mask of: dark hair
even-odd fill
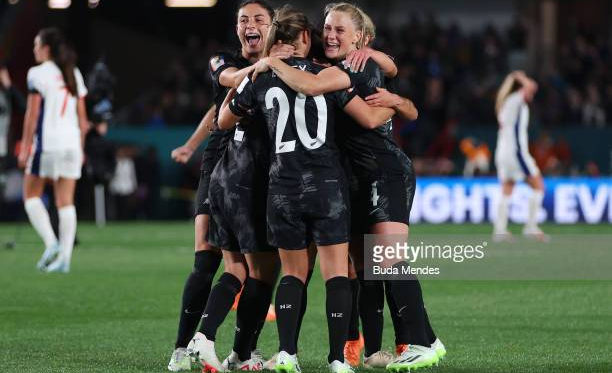
[[[325,55],[323,38],[321,32],[321,27],[315,27],[313,25],[310,33],[311,37],[311,46],[309,54],[307,58],[315,60],[318,64],[332,63]]]
[[[291,44],[297,40],[301,32],[305,31],[312,32],[313,28],[305,14],[299,11],[294,9],[289,5],[286,5],[281,8],[276,10],[271,27],[270,27],[264,51],[264,55],[269,55],[269,52],[272,47],[277,41],[281,41],[286,44]]]
[[[260,6],[266,10],[269,15],[271,20],[274,16],[274,10],[270,4],[263,0],[244,0],[238,7],[238,12],[243,8],[248,5],[252,4],[256,4]]]
[[[39,31],[38,35],[40,38],[41,44],[49,47],[50,55],[51,60],[56,64],[61,71],[66,87],[73,96],[77,96],[77,86],[74,71],[76,63],[76,55],[73,50],[68,47],[62,34],[57,28],[46,28]]]

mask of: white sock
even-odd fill
[[[501,194],[498,205],[497,214],[494,226],[494,234],[503,234],[507,232],[508,218],[508,213],[510,200],[510,196],[505,195]]]
[[[44,204],[40,198],[35,197],[27,199],[24,203],[24,207],[31,224],[42,239],[46,248],[50,247],[57,244],[57,238],[51,225],[48,212]]]
[[[533,190],[528,202],[528,215],[525,227],[528,230],[532,230],[537,229],[537,216],[540,208],[544,197],[544,192],[540,190]]]
[[[77,219],[75,205],[70,205],[58,209],[59,223],[59,239],[61,250],[61,255],[66,262],[70,263],[76,233]]]

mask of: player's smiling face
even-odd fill
[[[323,36],[325,52],[326,57],[333,60],[340,60],[346,57],[349,52],[356,49],[356,45],[361,36],[361,32],[357,30],[348,13],[337,11],[331,11],[326,18],[323,32]]]
[[[265,41],[271,21],[270,17],[267,11],[258,4],[254,3],[253,4],[249,4],[240,9],[238,14],[237,33],[243,50],[247,55],[252,55],[261,53],[264,47]]]

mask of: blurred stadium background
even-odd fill
[[[397,141],[412,158],[419,176],[419,188],[413,213],[413,222],[489,222],[497,192],[493,161],[497,125],[493,107],[495,91],[507,72],[522,68],[537,79],[540,89],[531,108],[530,149],[547,180],[546,211],[540,219],[560,223],[599,223],[612,221],[612,181],[606,177],[612,171],[612,27],[612,2],[603,0],[567,1],[474,0],[386,1],[363,0],[357,2],[373,17],[379,33],[374,46],[394,56],[400,68],[400,93],[413,99],[421,115],[414,123],[395,118],[394,129]],[[112,102],[114,115],[106,139],[96,150],[107,152],[106,216],[110,219],[178,219],[191,217],[193,191],[197,185],[199,160],[197,153],[186,167],[171,163],[169,151],[185,141],[211,103],[211,91],[207,71],[208,58],[214,51],[238,47],[233,27],[237,0],[183,1],[211,5],[207,7],[174,8],[182,1],[144,0],[1,0],[0,5],[0,62],[7,67],[15,90],[0,89],[5,98],[15,92],[24,94],[26,70],[33,65],[32,39],[41,27],[53,25],[63,29],[79,54],[78,65],[85,74],[92,75],[97,62],[103,62],[112,76],[104,93]],[[23,108],[17,102],[9,113],[11,126],[0,127],[0,138],[6,136],[9,151],[1,181],[0,216],[2,220],[22,219],[20,195],[21,175],[14,167],[13,151],[21,134]],[[81,219],[94,219],[93,188],[95,182],[90,171],[80,183],[77,207]],[[308,12],[314,22],[321,22],[324,0],[295,0],[290,3]],[[526,212],[514,209],[510,218],[521,223]],[[524,199],[527,192],[519,189],[513,198]],[[272,0],[273,5],[282,5],[286,1]]]

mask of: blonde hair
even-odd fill
[[[360,49],[366,45],[364,45],[365,37],[368,31],[375,33],[375,29],[371,20],[365,13],[362,9],[355,5],[344,2],[339,3],[331,3],[326,6],[324,12],[325,18],[331,11],[343,12],[349,15],[354,25],[356,30],[360,33],[359,39],[356,44],[357,49]],[[367,28],[366,22],[366,16],[369,21],[372,27],[369,31]]]
[[[496,114],[500,114],[499,113],[506,98],[512,93],[515,81],[514,75],[512,74],[507,75],[499,89],[496,96],[495,108]]]
[[[362,14],[362,16],[364,20],[364,37],[363,35],[364,40],[363,47],[365,47],[371,44],[375,38],[376,36],[376,28],[371,18],[364,12],[360,9],[358,7],[358,9]],[[366,41],[367,38],[367,43]]]

